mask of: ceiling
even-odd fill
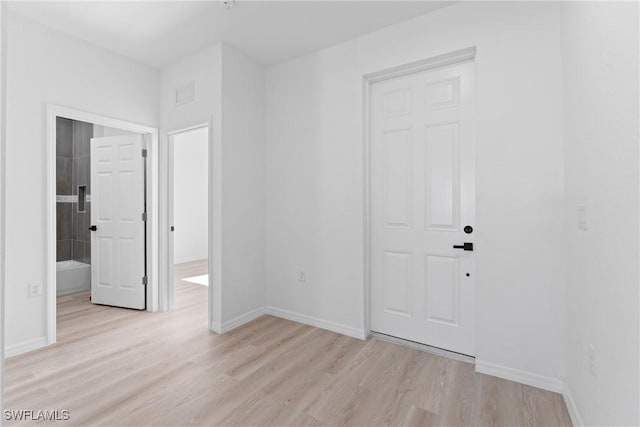
[[[195,1],[54,1],[9,1],[10,10],[57,30],[156,68],[163,68],[214,43],[227,42],[259,62],[268,65],[318,50],[451,4],[451,2],[419,1],[251,1],[239,0],[228,10],[220,0]]]

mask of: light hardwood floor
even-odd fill
[[[560,395],[476,373],[472,365],[374,339],[363,341],[266,315],[223,336],[207,331],[207,287],[176,280],[176,310],[164,313],[150,313],[91,305],[88,293],[65,296],[58,299],[58,345],[6,360],[5,399],[7,409],[69,409],[71,419],[58,425],[151,426],[271,425],[275,426],[332,425],[374,426],[380,425],[489,426],[570,426],[570,420]],[[177,278],[203,274],[190,266],[176,268]],[[8,425],[29,425],[23,421]]]

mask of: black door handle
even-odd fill
[[[93,231],[97,231],[97,226],[95,225],[93,225],[89,227],[88,226],[89,230]]]
[[[453,245],[453,248],[458,249],[462,249],[466,251],[473,251],[474,249],[474,244],[471,242],[466,242],[462,245]]]

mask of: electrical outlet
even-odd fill
[[[298,274],[298,281],[301,282],[305,282],[306,280],[306,275],[305,271],[299,271]]]
[[[596,351],[593,345],[589,344],[587,347],[587,352],[589,367],[591,372],[594,377],[597,377],[597,366]]]
[[[38,282],[32,282],[34,283],[29,283],[28,290],[29,288],[29,295],[30,297],[34,297],[41,296],[42,294],[42,284]]]

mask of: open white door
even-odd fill
[[[144,197],[144,159],[142,151],[142,134],[99,138],[92,138],[91,143],[91,208],[92,228],[91,249],[92,253],[91,276],[91,303],[138,309],[146,309],[145,260],[145,226],[143,216],[145,208]]]
[[[474,64],[470,62],[382,81],[373,85],[371,101],[371,178],[372,300],[371,327],[374,331],[469,355],[474,355],[475,306],[474,302],[475,270],[473,246],[475,221],[474,208]]]

